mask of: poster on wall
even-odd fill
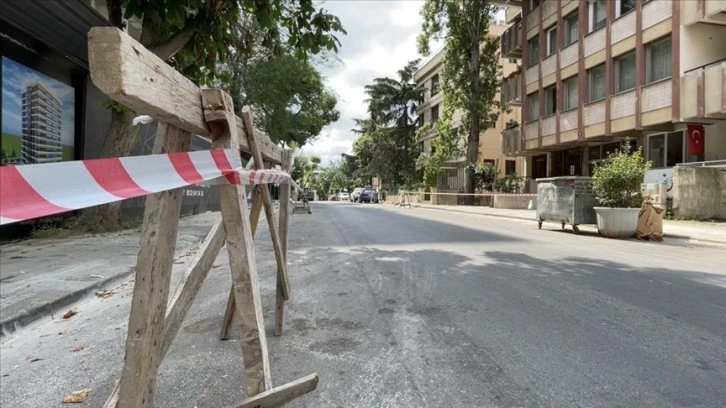
[[[46,163],[70,160],[74,160],[75,92],[74,88],[4,56],[2,60],[2,138],[0,144],[2,165],[16,165]]]

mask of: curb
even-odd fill
[[[412,208],[428,209],[432,210],[452,212],[462,214],[467,214],[477,216],[503,218],[530,221],[535,221],[537,220],[526,217],[521,217],[499,214],[490,214],[461,211],[455,209],[442,207],[443,208],[431,207],[427,206],[425,207],[418,204],[412,204]],[[674,233],[664,233],[664,237],[687,240],[693,243],[699,244],[697,243],[713,245],[726,246],[726,241],[717,240],[706,238],[696,238],[689,235]]]
[[[117,286],[132,275],[135,271],[135,266],[130,266],[125,270],[103,279],[96,281],[94,284],[64,295],[52,301],[36,306],[6,320],[0,321],[0,338],[4,338],[11,334],[36,322],[45,318],[54,318],[61,314],[62,310],[94,294],[98,291],[104,289]],[[199,236],[192,244],[175,253],[175,258],[188,252],[203,241],[204,236]]]

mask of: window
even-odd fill
[[[439,76],[440,75],[436,74],[431,78],[431,96],[438,94],[439,90]]]
[[[605,98],[605,66],[606,65],[602,64],[598,66],[593,68],[588,71],[588,102],[596,101]]]
[[[646,46],[646,83],[651,83],[663,79],[671,77],[671,38],[655,42]]]
[[[536,36],[528,41],[528,66],[533,66],[539,62],[539,38]]]
[[[616,0],[615,10],[616,18],[621,16],[627,13],[632,10],[636,8],[636,0]]]
[[[540,0],[529,0],[530,10],[534,10],[535,8],[539,6],[540,2]]]
[[[573,76],[563,81],[563,89],[564,95],[563,106],[563,110],[567,110],[577,108],[579,102],[578,87],[578,76]]]
[[[557,30],[556,26],[553,27],[547,30],[547,55],[551,55],[557,51]]]
[[[593,0],[588,2],[589,32],[594,31],[604,26],[606,21],[607,11],[607,0]]]
[[[564,45],[566,46],[575,42],[578,40],[579,33],[578,26],[578,12],[576,11],[564,17]]]
[[[635,53],[630,53],[616,59],[614,64],[615,72],[615,86],[616,92],[621,92],[635,88],[635,77],[636,73],[635,64]]]
[[[553,115],[556,111],[556,87],[554,85],[544,89],[545,97],[544,105],[545,109],[544,114],[547,115]]]
[[[437,122],[439,118],[439,105],[438,105],[431,107],[431,122],[432,124]]]
[[[516,174],[516,161],[514,160],[505,160],[505,175],[514,174]]]
[[[653,168],[674,166],[685,161],[684,155],[685,151],[685,135],[683,131],[678,131],[665,134],[651,135],[648,139],[648,158],[652,163]]]
[[[539,119],[539,96],[537,92],[527,95],[527,121],[533,121]]]

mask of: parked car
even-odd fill
[[[350,196],[351,197],[351,201],[356,202],[358,202],[361,194],[365,189],[363,187],[359,187],[354,189]]]
[[[378,194],[375,190],[369,189],[365,189],[361,194],[358,200],[362,203],[378,203],[379,201]]]
[[[350,201],[350,197],[348,193],[346,192],[343,192],[339,193],[339,200],[342,201]]]
[[[329,201],[338,201],[338,199],[337,195],[333,193],[334,194],[331,194],[328,198]]]

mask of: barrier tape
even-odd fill
[[[439,195],[462,196],[473,196],[477,197],[486,196],[518,196],[520,197],[525,196],[529,196],[536,197],[537,193],[456,193],[438,192],[434,193],[430,192],[426,192],[422,194],[431,195]],[[412,195],[417,195],[422,193],[416,192],[408,192]]]
[[[230,149],[222,150],[213,150],[116,158],[112,158],[0,167],[0,225],[32,219],[123,200],[201,183],[254,185],[277,183],[290,183],[297,191],[302,191],[289,174],[276,169],[254,170],[244,170],[238,151]]]

